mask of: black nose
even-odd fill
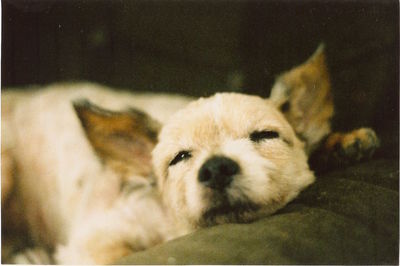
[[[232,182],[233,176],[239,172],[239,166],[236,162],[229,158],[221,156],[214,156],[207,160],[202,166],[199,171],[198,180],[204,185],[211,188],[220,190],[225,188]]]

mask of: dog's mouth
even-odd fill
[[[212,203],[210,207],[203,213],[200,219],[199,224],[201,227],[205,227],[219,224],[230,223],[245,223],[250,222],[257,218],[257,213],[261,207],[254,203],[246,201],[231,203],[225,198]]]

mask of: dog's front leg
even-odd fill
[[[83,220],[76,223],[68,240],[65,245],[59,245],[56,250],[55,259],[58,264],[109,264],[126,255],[134,251],[134,247],[129,244],[132,240],[130,235],[129,238],[124,231],[126,226],[126,225],[119,220],[119,217],[115,217],[115,221],[112,221],[111,217],[97,215],[88,218],[87,221]]]
[[[69,242],[67,245],[60,245],[57,249],[55,256],[57,264],[111,264],[120,258],[133,252],[129,244],[122,239],[118,239],[118,237],[114,237],[111,232],[103,232],[100,230],[94,233],[88,238],[82,236]]]
[[[57,264],[109,264],[114,262],[120,258],[135,251],[135,247],[131,245],[132,239],[124,232],[126,225],[120,224],[118,220],[113,221],[115,224],[108,222],[108,219],[103,217],[98,216],[97,218],[89,222],[82,221],[80,228],[75,228],[73,233],[66,244],[58,246],[56,251],[55,258]],[[113,225],[118,224],[122,228]],[[96,219],[98,223],[94,223]]]
[[[152,190],[148,191],[145,188],[143,192],[132,193],[126,196],[121,196],[120,200],[107,209],[98,211],[87,215],[76,220],[73,224],[67,242],[63,245],[58,246],[56,251],[55,258],[56,262],[60,264],[110,264],[131,253],[146,249],[157,244],[170,239],[174,232],[173,226],[159,201],[157,194],[152,193]]]

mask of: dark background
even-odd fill
[[[384,147],[390,147],[383,154],[398,155],[399,105],[399,1],[376,0],[371,1],[163,1],[88,1],[2,0],[2,88],[70,80],[84,80],[95,81],[115,87],[143,91],[166,91],[198,96],[209,95],[217,91],[236,91],[267,96],[276,76],[307,59],[321,42],[325,42],[331,76],[336,110],[334,125],[335,130],[347,130],[360,126],[371,126],[378,132]]]

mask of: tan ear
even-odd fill
[[[149,175],[151,172],[151,152],[157,141],[157,137],[160,126],[160,124],[141,111],[135,109],[131,109],[120,112],[109,111],[101,108],[93,104],[86,100],[82,100],[72,103],[88,138],[95,151],[104,163],[123,173],[130,174]]]
[[[316,51],[306,62],[279,76],[274,85],[271,92],[270,98],[283,113],[298,135],[306,143],[306,152],[309,154],[316,148],[318,144],[331,130],[330,120],[334,112],[333,100],[331,95],[329,75],[325,60],[324,44],[321,44]]]

